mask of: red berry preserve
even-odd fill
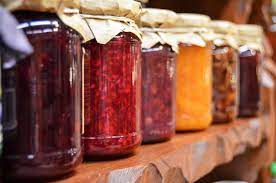
[[[63,24],[56,14],[25,11],[19,11],[14,13],[20,23],[19,28],[23,29],[34,49],[34,53],[25,59],[18,62],[16,66],[11,68],[3,65],[3,106],[4,110],[3,114],[4,122],[4,174],[9,179],[42,179],[59,176],[73,170],[81,161],[81,136],[80,138],[81,113],[81,38],[75,31]]]
[[[141,58],[141,42],[133,33],[120,33],[106,44],[100,44],[94,39],[84,44],[83,46],[85,50],[84,59],[84,90],[85,120],[84,133],[82,138],[85,156],[92,157],[97,157],[104,156],[113,157],[128,154],[133,152],[135,148],[139,146],[141,142],[140,120],[141,70],[140,72]]]
[[[175,66],[175,62],[176,54],[172,50],[170,46],[157,44],[157,45],[151,48],[142,50],[142,120],[143,142],[146,143],[157,142],[167,140],[173,136],[175,132]]]

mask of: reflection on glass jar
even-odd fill
[[[81,146],[80,135],[81,113],[81,40],[79,35],[74,31],[63,24],[55,14],[30,12],[19,12],[14,13],[20,23],[19,28],[23,29],[34,49],[34,53],[11,68],[7,66],[3,65],[3,110],[4,132],[4,175],[10,178],[15,179],[34,178],[41,179],[58,176],[72,171],[81,161]]]
[[[142,119],[143,141],[145,143],[162,141],[170,139],[174,135],[175,129],[175,62],[176,54],[172,50],[170,46],[166,45],[161,45],[159,44],[151,48],[142,50],[142,115]]]
[[[121,33],[106,44],[98,44],[95,39],[88,42],[83,45],[85,52],[84,59],[85,83],[84,87],[85,121],[85,131],[82,137],[86,156],[116,156],[128,154],[134,151],[135,148],[140,145],[141,141],[140,121],[141,89],[141,43],[137,37],[130,33]]]

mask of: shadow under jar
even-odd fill
[[[176,54],[172,50],[169,45],[164,45],[158,44],[152,48],[146,49],[142,49],[142,120],[143,142],[146,143],[160,142],[161,141],[168,140],[174,135],[175,131],[175,78]]]
[[[119,34],[106,44],[100,44],[94,39],[82,45],[85,50],[84,61],[84,92],[85,120],[84,133],[82,137],[84,148],[85,156],[91,158],[110,157],[115,157],[132,153],[141,143],[140,109],[141,101],[141,43],[139,39],[133,34],[124,32]]]
[[[262,55],[260,51],[255,50],[246,46],[241,46],[240,49],[239,57],[240,63],[240,93],[239,100],[240,98],[239,107],[239,116],[242,117],[250,117],[258,115],[260,108],[260,88],[259,67],[262,59]]]
[[[238,60],[238,56],[236,50],[230,46],[215,46],[214,44],[212,53],[213,57],[213,70],[212,68],[213,76],[213,123],[224,123],[233,121],[236,117],[238,105],[237,100],[238,90],[237,86],[238,82],[237,68]]]
[[[20,23],[19,26],[26,34],[34,49],[34,53],[23,60],[19,61],[15,67],[10,68],[6,65],[2,65],[3,76],[2,80],[3,88],[4,156],[3,154],[4,166],[4,175],[9,179],[40,179],[51,178],[71,172],[82,160],[81,151],[81,139],[80,135],[81,115],[81,39],[78,33],[65,25],[61,21],[55,14],[26,11],[19,11],[14,13]]]

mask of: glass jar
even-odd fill
[[[180,43],[179,48],[179,52],[177,57],[177,61],[176,100],[176,131],[191,130],[199,130],[207,128],[210,124],[212,120],[212,114],[211,110],[212,102],[212,55],[211,44],[209,43],[205,46],[196,46],[198,45]]]
[[[240,88],[239,101],[240,99],[239,106],[239,116],[242,117],[250,117],[255,116],[258,114],[260,106],[260,80],[258,70],[259,72],[259,66],[262,59],[262,55],[261,52],[243,45],[240,49],[239,57],[240,63]]]
[[[3,105],[4,139],[4,174],[9,179],[42,179],[59,176],[70,172],[82,161],[80,129],[81,123],[81,41],[79,34],[61,22],[56,14],[26,11],[18,11],[14,13],[20,23],[18,28],[23,29],[34,49],[34,53],[25,59],[20,61],[15,67],[9,68],[3,66]]]
[[[140,117],[141,113],[140,109],[141,103],[141,42],[133,33],[120,33],[106,44],[100,44],[94,39],[84,44],[83,47],[85,51],[84,58],[84,70],[85,74],[84,81],[84,94],[85,116],[85,129],[82,138],[84,146],[85,156],[92,157],[99,157],[103,156],[110,157],[123,155],[131,153],[141,144],[141,134]]]
[[[222,46],[213,46],[213,66],[212,70],[213,74],[213,123],[221,123],[230,122],[234,120],[236,116],[237,110],[237,95],[238,90],[237,86],[238,82],[237,69],[238,58],[236,50],[232,47],[228,45]]]
[[[174,135],[175,129],[175,69],[176,63],[175,65],[176,54],[172,50],[169,45],[164,45],[158,44],[153,47],[148,49],[144,48],[142,50],[142,121],[143,141],[144,143],[164,141],[170,139]]]

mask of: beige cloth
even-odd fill
[[[140,19],[141,8],[141,4],[133,0],[0,0],[0,3],[8,9],[11,10],[32,10],[36,11],[57,13],[59,17],[65,24],[74,29],[82,35],[84,42],[94,39],[101,44],[105,44],[121,32],[128,32],[132,33],[141,39],[141,33],[138,28],[138,27],[134,22]]]
[[[264,52],[263,39],[264,41],[264,33],[262,27],[257,25],[241,24],[243,25],[237,25],[238,33],[237,40],[238,38],[239,46],[246,46],[255,50],[257,50],[263,52]]]
[[[162,29],[146,28],[142,28],[141,31],[143,32],[143,36],[142,47],[145,48],[150,48],[157,44],[157,43],[166,44],[170,45],[174,52],[178,52],[178,47],[179,43],[184,43],[196,45],[201,47],[205,47],[206,46],[206,42],[203,37],[199,34],[194,32],[181,29]],[[194,29],[189,29],[192,30]]]
[[[189,26],[185,27],[179,20],[179,15],[171,11],[167,10],[147,8],[142,11],[141,21],[143,28],[141,28],[143,35],[142,48],[150,48],[159,43],[164,44],[170,45],[174,52],[178,52],[178,47],[179,43],[184,43],[191,44],[203,47],[206,46],[206,42],[203,36],[199,33],[208,33],[209,31],[208,29],[194,26]],[[207,16],[203,16],[205,21],[206,17]],[[207,17],[207,21],[211,20]]]
[[[207,39],[213,42],[214,45],[219,46],[223,46],[228,45],[235,49],[238,49],[238,42],[237,38],[238,32],[235,24],[232,23],[228,21],[214,20],[215,21],[211,21],[208,25],[207,24],[208,28],[212,29],[214,33],[212,34],[207,35]]]

